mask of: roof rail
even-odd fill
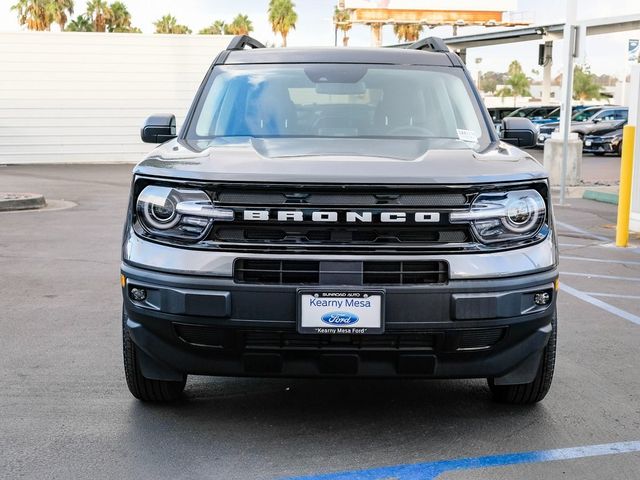
[[[438,37],[428,37],[407,45],[403,48],[419,50],[430,50],[436,52],[445,52],[445,53],[450,51],[445,43],[442,38]]]
[[[262,43],[255,39],[247,35],[238,35],[233,37],[233,38],[225,50],[229,51],[238,50],[243,50],[247,46],[253,49],[260,48],[267,48]]]

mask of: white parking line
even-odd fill
[[[631,299],[640,299],[640,296],[634,295],[615,294],[611,293],[589,292],[582,292],[586,294],[597,297],[608,297],[612,298]]]
[[[600,259],[580,257],[578,256],[560,255],[560,259],[573,260],[577,260],[589,262],[607,263],[618,264],[640,265],[640,261],[620,260],[614,260]]]
[[[624,310],[618,308],[594,297],[584,292],[575,289],[561,282],[561,289],[577,298],[593,305],[619,317],[629,321],[640,326],[640,317]]]
[[[596,278],[618,280],[636,282],[640,282],[640,277],[634,277],[618,276],[610,275],[594,274],[575,272],[569,272],[561,271],[560,275],[570,276],[574,276],[592,278]]]
[[[588,231],[560,221],[555,221],[556,225],[560,226],[565,229],[577,233],[579,233],[585,237],[605,242],[611,242],[611,239],[600,235],[598,235]],[[562,235],[561,233],[558,234]]]

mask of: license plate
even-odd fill
[[[590,140],[586,140],[585,142],[585,146],[589,147],[590,146],[592,145],[592,141]]]
[[[326,334],[378,334],[384,332],[384,291],[367,291],[333,290],[329,291],[311,290],[298,290],[298,318],[297,327],[299,333]]]

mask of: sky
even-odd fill
[[[230,22],[237,13],[247,14],[254,24],[253,36],[264,42],[278,44],[282,41],[273,34],[267,19],[268,0],[123,0],[133,17],[133,24],[147,33],[154,32],[153,22],[168,12],[177,17],[178,22],[187,25],[195,32],[219,19]],[[309,45],[326,46],[334,44],[333,9],[338,0],[295,0],[298,16],[298,22],[295,30],[290,32],[287,43],[291,46],[304,46]],[[539,77],[530,71],[537,69],[538,41],[515,44],[471,49],[467,52],[467,64],[473,75],[479,71],[505,71],[512,59],[518,59],[534,79]],[[626,75],[626,52],[628,39],[640,37],[640,30],[614,34],[587,37],[585,61],[594,73],[615,75],[619,77]],[[578,0],[578,20],[640,13],[640,0]],[[561,0],[517,0],[517,10],[535,24],[562,23],[565,17],[565,2]],[[9,9],[18,0],[0,0],[0,31],[20,31],[15,13]],[[371,37],[369,27],[355,25],[349,33],[351,46],[369,46]],[[553,75],[559,73],[562,67],[560,59],[562,42],[554,42]],[[446,37],[451,35],[451,27],[438,27],[424,34]],[[396,42],[390,25],[383,28],[383,45]],[[466,27],[459,30],[459,36],[485,31],[483,27]],[[76,13],[83,13],[85,5],[84,1],[76,0]],[[611,7],[615,4],[615,12]]]

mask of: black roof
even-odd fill
[[[228,64],[257,64],[280,63],[355,63],[378,64],[396,64],[446,66],[456,66],[445,53],[400,48],[375,48],[332,47],[328,48],[259,48],[248,50],[231,50],[223,63]]]

